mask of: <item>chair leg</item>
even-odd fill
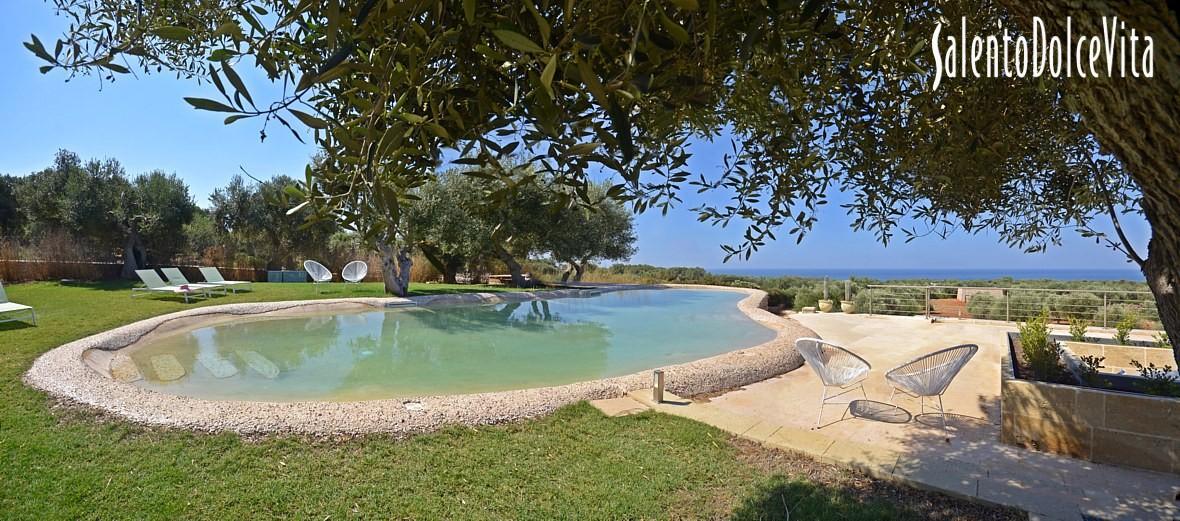
[[[945,413],[941,399],[941,395],[938,395],[939,408],[942,421],[942,428],[944,433],[944,437],[947,442],[949,442],[949,434],[947,428]]]
[[[37,324],[37,319],[35,310],[31,309],[30,311],[32,315],[32,317],[33,325],[36,326]]]
[[[826,402],[827,388],[828,387],[824,386],[823,393],[821,397],[819,411],[817,415],[816,424],[814,428],[818,429],[822,420],[822,414],[825,403]]]
[[[891,388],[891,393],[887,403],[892,404],[896,392],[896,388]]]

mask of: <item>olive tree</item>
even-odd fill
[[[328,251],[330,238],[337,229],[333,222],[321,220],[309,223],[307,212],[291,212],[291,193],[296,182],[293,178],[281,175],[264,181],[248,181],[239,175],[234,175],[226,186],[217,188],[210,197],[210,215],[216,223],[224,240],[235,255],[247,257],[251,263],[273,269],[296,265],[300,259],[322,255]]]
[[[457,283],[457,273],[474,260],[485,255],[491,247],[491,238],[494,225],[489,226],[479,215],[484,191],[479,179],[454,170],[439,173],[437,177],[419,188],[415,193],[418,198],[410,207],[407,226],[415,232],[415,245],[432,266],[442,274],[446,283]]]
[[[122,277],[135,278],[134,270],[145,268],[150,259],[160,263],[172,258],[187,247],[184,228],[192,221],[196,208],[185,183],[174,174],[154,171],[129,180],[120,177],[115,180],[117,194],[112,213],[118,228],[124,237]]]
[[[1153,229],[1147,255],[1136,252],[1122,236],[1105,238],[1143,268],[1170,336],[1180,338],[1180,233],[1177,150],[1180,104],[1171,103],[1180,87],[1180,31],[1175,13],[1162,2],[1036,0],[871,2],[672,0],[591,2],[442,0],[376,1],[249,0],[198,3],[55,0],[58,8],[77,19],[59,41],[47,46],[34,36],[26,45],[52,69],[104,75],[167,70],[214,86],[222,99],[189,98],[190,105],[227,114],[226,123],[259,119],[264,134],[269,125],[308,126],[330,160],[306,173],[303,189],[315,213],[347,223],[366,223],[365,234],[381,244],[408,245],[400,208],[438,167],[447,148],[508,184],[514,175],[495,166],[514,152],[587,205],[590,173],[600,168],[615,175],[607,194],[639,211],[675,205],[683,188],[727,191],[729,203],[699,208],[702,221],[745,224],[741,242],[724,246],[727,257],[747,256],[782,233],[801,241],[832,190],[851,191],[854,227],[872,231],[880,240],[995,228],[1006,243],[1040,251],[1074,228],[1092,234],[1094,220],[1141,210]],[[1036,13],[1064,21],[1066,13],[1094,35],[1099,16],[1112,14],[1158,39],[1154,81],[1119,79],[990,78],[951,82],[931,90],[930,38],[937,23],[966,16],[976,28],[1003,24],[1026,32]],[[694,141],[728,139],[732,148],[720,172],[694,172],[687,166]],[[276,100],[255,100],[234,68],[252,63],[285,88]]]
[[[119,195],[126,183],[122,166],[114,159],[83,161],[77,154],[63,150],[56,154],[52,166],[27,176],[15,191],[16,200],[27,224],[26,232],[32,239],[56,232],[63,232],[74,238],[79,248],[92,248],[97,250],[114,251],[121,238],[120,225],[116,220],[115,209]]]
[[[586,268],[591,261],[598,260],[622,261],[628,259],[635,254],[637,237],[634,230],[632,214],[619,203],[605,198],[606,186],[594,183],[588,193],[595,204],[589,206],[571,205],[558,214],[556,221],[552,223],[546,235],[545,245],[554,259],[567,264],[568,268],[563,274],[562,281],[567,281],[572,274],[574,281],[581,281]]]

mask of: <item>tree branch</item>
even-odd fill
[[[1142,269],[1145,263],[1144,259],[1140,257],[1126,236],[1122,228],[1112,201],[1111,195],[1104,178],[1099,180],[1098,184],[1102,192],[1105,205],[1117,235],[1121,242],[1124,249],[1124,253]]]

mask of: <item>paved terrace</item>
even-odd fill
[[[833,314],[799,314],[791,316],[826,339],[844,345],[869,361],[874,369],[864,384],[869,399],[885,402],[891,393],[883,375],[892,367],[936,349],[964,343],[978,343],[980,351],[953,382],[944,397],[951,442],[943,439],[939,415],[928,407],[923,415],[916,399],[899,395],[893,402],[910,412],[914,418],[899,425],[843,416],[843,405],[826,406],[820,429],[813,429],[822,388],[818,377],[807,367],[706,400],[688,401],[665,395],[665,403],[652,404],[650,390],[632,392],[629,397],[595,402],[607,414],[625,414],[650,408],[698,420],[768,445],[807,453],[820,459],[855,466],[881,478],[903,480],[918,486],[1028,510],[1032,519],[1059,520],[1102,519],[1180,519],[1176,495],[1180,488],[1180,476],[1098,464],[1009,446],[999,443],[1000,364],[1010,326],[950,321],[932,324],[921,317],[897,317]],[[859,390],[840,398],[862,398]]]

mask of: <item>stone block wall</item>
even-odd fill
[[[1002,365],[1001,413],[1001,442],[1098,462],[1180,474],[1180,399],[1153,396],[1016,379],[1010,356],[1005,356]]]

